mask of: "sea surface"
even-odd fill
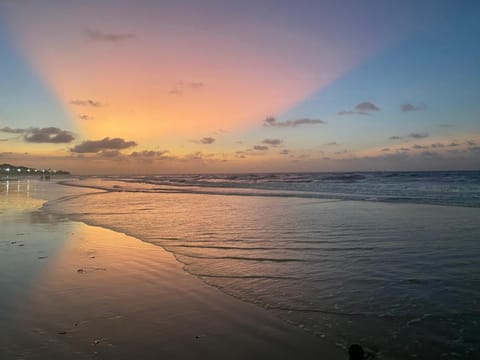
[[[162,247],[174,254],[185,270],[234,297],[262,306],[288,322],[344,348],[355,342],[361,343],[379,359],[480,359],[480,171],[465,172],[400,172],[245,174],[85,178],[67,180],[63,184],[91,188],[91,193],[72,194],[50,202],[44,207],[47,211],[64,214],[73,219],[123,232]]]

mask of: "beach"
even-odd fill
[[[289,324],[263,308],[234,298],[183,270],[183,264],[177,261],[173,255],[160,247],[114,231],[76,221],[40,210],[45,201],[72,194],[88,193],[92,189],[75,189],[37,180],[1,182],[0,201],[0,286],[0,359],[129,359],[133,358],[152,359],[164,358],[179,359],[290,359],[344,359],[346,354],[343,350],[293,324]]]

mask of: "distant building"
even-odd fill
[[[0,175],[3,176],[16,175],[16,176],[20,175],[29,176],[40,174],[49,175],[67,175],[71,174],[68,171],[51,169],[43,169],[31,168],[23,166],[17,166],[5,163],[0,165]]]

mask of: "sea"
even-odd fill
[[[173,254],[186,271],[231,296],[262,307],[289,323],[345,349],[352,343],[359,343],[378,359],[480,359],[480,171],[446,172],[377,172],[234,174],[86,177],[68,179],[61,182],[72,187],[72,194],[47,202],[43,210],[93,225],[109,228],[162,247]],[[75,187],[92,188],[90,192],[75,193]]]

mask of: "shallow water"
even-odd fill
[[[343,352],[284,323],[267,311],[231,298],[186,273],[172,255],[161,248],[114,231],[70,221],[64,216],[56,216],[37,209],[45,202],[39,198],[53,198],[63,195],[71,198],[92,190],[66,187],[46,182],[23,180],[0,185],[0,359],[132,359],[141,354],[141,359],[188,359],[197,358],[220,359],[271,359],[288,358],[315,359],[322,357],[333,359],[344,359]]]
[[[465,201],[464,193],[449,202],[453,204],[463,201],[464,207],[392,202],[342,200],[338,197],[284,196],[285,189],[269,189],[247,188],[246,196],[232,195],[240,189],[237,185],[225,188],[210,187],[187,184],[168,188],[131,179],[88,179],[74,184],[107,189],[111,191],[50,202],[46,210],[67,214],[72,218],[118,230],[163,247],[174,254],[185,266],[186,270],[235,297],[263,306],[288,321],[344,347],[353,342],[359,342],[376,352],[379,358],[392,359],[420,358],[424,359],[451,358],[474,359],[480,355],[480,209],[471,201]],[[469,178],[466,185],[457,178],[444,198],[453,198],[456,188],[468,188],[474,196],[478,183]],[[421,193],[422,188],[431,189],[426,184],[417,184],[412,191]],[[416,199],[430,199],[431,194]],[[382,197],[384,193],[380,192],[375,197]]]

